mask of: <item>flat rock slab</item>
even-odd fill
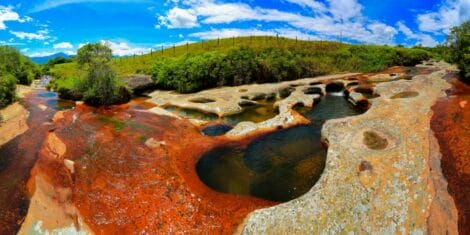
[[[27,120],[29,116],[29,112],[20,104],[17,102],[10,105],[0,111],[0,146],[8,142],[17,136],[23,133],[28,130]]]
[[[329,144],[328,154],[325,171],[317,183],[308,193],[292,201],[269,208],[254,211],[247,219],[240,231],[245,234],[336,234],[341,232],[391,234],[407,233],[457,234],[457,212],[452,199],[447,192],[447,184],[441,173],[439,147],[430,128],[431,107],[439,97],[444,95],[443,90],[449,88],[449,84],[441,78],[446,74],[445,67],[440,64],[441,70],[425,76],[417,76],[411,81],[403,80],[378,84],[376,90],[381,96],[373,101],[371,109],[362,115],[327,121],[322,130],[322,134]],[[403,91],[410,95],[412,91],[419,94],[390,99]]]

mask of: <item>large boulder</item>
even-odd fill
[[[135,95],[140,94],[146,91],[153,89],[155,85],[150,75],[146,75],[139,74],[135,75],[131,75],[127,77],[122,78],[126,84],[128,88],[132,90]]]

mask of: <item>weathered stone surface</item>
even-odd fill
[[[371,109],[363,115],[327,121],[323,128],[322,134],[329,144],[328,154],[325,171],[315,186],[305,195],[292,201],[273,207],[255,211],[248,217],[241,231],[245,234],[306,234],[371,233],[385,234],[408,233],[457,234],[457,214],[454,203],[445,189],[446,184],[439,167],[439,150],[430,127],[431,107],[438,97],[444,95],[443,89],[450,87],[442,78],[446,71],[442,70],[427,76],[417,76],[411,82],[406,80],[377,84],[377,91],[382,97],[373,100]],[[400,92],[418,90],[419,96],[397,99],[388,98]],[[367,141],[373,148],[368,147],[364,143],[364,133],[374,131],[371,139]]]
[[[154,87],[154,83],[151,76],[150,75],[146,75],[136,74],[138,75],[133,75],[126,77],[122,78],[128,87],[129,88],[135,93],[133,94],[138,94],[143,92]]]
[[[279,127],[288,127],[300,124],[304,124],[309,121],[291,109],[297,104],[301,104],[307,107],[312,107],[315,101],[319,101],[321,94],[325,94],[325,85],[323,83],[332,80],[342,80],[340,83],[347,82],[340,79],[356,75],[358,73],[345,74],[325,76],[314,78],[308,78],[278,83],[244,85],[235,87],[224,87],[207,90],[192,94],[182,94],[166,91],[156,91],[150,94],[152,102],[160,106],[175,106],[185,108],[194,109],[216,114],[221,117],[239,113],[243,111],[244,107],[253,106],[259,104],[256,100],[260,101],[265,99],[270,100],[278,96],[279,100],[274,104],[279,110],[279,114],[273,118],[264,121],[259,123],[239,123],[226,135],[233,136],[238,136],[247,135],[258,130],[273,130]],[[195,103],[190,101],[201,97],[209,97],[215,102],[205,103]],[[189,119],[194,125],[204,125],[208,122],[203,120]],[[313,89],[311,84],[314,84]]]
[[[4,144],[21,134],[28,130],[27,119],[29,116],[29,112],[20,104],[17,102],[1,110],[0,111],[0,146]]]
[[[149,94],[152,98],[150,101],[160,106],[169,106],[167,105],[206,111],[204,112],[214,113],[220,116],[226,116],[240,112],[244,109],[238,104],[242,96],[248,99],[259,99],[272,98],[272,94],[279,94],[280,98],[288,97],[294,89],[300,91],[310,86],[309,83],[324,82],[329,80],[336,79],[357,75],[359,73],[349,73],[351,74],[332,75],[313,78],[308,78],[278,83],[256,84],[247,85],[232,87],[224,87],[211,89],[191,94],[181,94],[171,91],[155,91]],[[215,102],[207,103],[196,103],[190,102],[190,100],[199,97],[207,97],[215,100]],[[296,84],[295,88],[289,85]]]
[[[83,221],[77,209],[72,202],[72,190],[71,185],[65,183],[58,187],[57,181],[61,178],[71,179],[70,174],[74,174],[74,162],[63,157],[66,151],[66,146],[54,133],[50,133],[47,138],[45,145],[40,152],[39,162],[32,170],[31,177],[28,182],[28,189],[32,195],[27,215],[18,234],[93,234],[90,229]],[[58,167],[54,173],[46,172],[48,165],[56,163]]]
[[[353,92],[350,93],[348,99],[351,103],[355,104],[358,103],[358,102],[366,99],[361,93],[353,91]]]

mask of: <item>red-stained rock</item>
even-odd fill
[[[433,107],[434,114],[431,122],[431,126],[438,140],[442,154],[441,163],[442,171],[448,182],[448,189],[454,200],[458,210],[459,234],[470,234],[470,160],[469,156],[470,148],[470,109],[465,107],[470,98],[470,87],[457,79],[455,76],[448,78],[448,82],[454,87],[447,91],[448,96],[440,99]]]

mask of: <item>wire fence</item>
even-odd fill
[[[246,36],[240,37],[220,38],[209,40],[203,40],[196,42],[192,41],[188,41],[184,43],[175,43],[169,46],[167,45],[161,45],[158,47],[151,48],[150,51],[142,52],[139,54],[135,54],[131,56],[114,58],[119,61],[121,61],[125,58],[137,58],[141,56],[160,57],[175,57],[187,54],[204,52],[209,51],[227,51],[236,47],[245,47],[259,49],[270,47],[283,48],[308,48],[316,50],[332,49],[344,44],[339,41],[312,40],[311,38],[305,38],[299,39],[300,37],[291,38],[283,37],[279,35],[274,36]]]

